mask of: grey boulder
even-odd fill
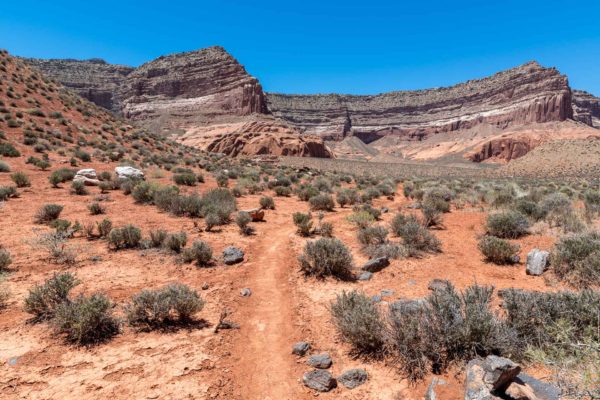
[[[308,359],[307,364],[315,368],[324,369],[325,369],[329,368],[332,364],[332,360],[328,353],[325,353],[321,354],[313,355]]]
[[[527,256],[526,273],[529,275],[539,276],[547,269],[549,257],[549,252],[547,251],[540,250],[536,248],[530,251]]]
[[[508,388],[520,372],[522,368],[510,360],[506,358],[491,355],[484,359],[475,359],[470,361],[467,366],[465,385],[465,400],[489,400],[502,398]]]
[[[361,269],[364,271],[372,272],[377,272],[390,265],[389,258],[385,257],[377,257],[379,258],[375,258],[368,261],[363,265]]]
[[[428,284],[428,289],[433,291],[446,289],[450,284],[449,280],[436,278],[431,280]]]
[[[145,178],[144,173],[140,170],[136,168],[129,166],[120,166],[115,168],[115,173],[117,177],[117,178],[130,179],[143,179]]]
[[[368,380],[368,376],[367,372],[363,369],[351,369],[343,372],[337,379],[342,385],[349,389],[353,389],[363,384]]]
[[[87,186],[99,186],[100,182],[97,177],[95,169],[88,168],[90,169],[82,169],[78,171],[75,175],[73,179],[74,182],[81,182]]]
[[[298,355],[303,357],[310,348],[310,344],[308,342],[302,341],[294,344],[292,348],[292,354]]]
[[[225,264],[230,265],[238,263],[243,261],[244,257],[244,252],[240,249],[235,247],[229,246],[230,247],[226,247],[223,251],[223,260]]]
[[[364,271],[359,275],[357,279],[360,281],[366,281],[371,279],[373,275],[373,273],[372,272]]]
[[[304,374],[303,381],[304,385],[312,389],[316,390],[320,392],[327,392],[331,390],[337,386],[336,380],[333,377],[328,371],[324,370],[314,370]]]

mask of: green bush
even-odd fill
[[[86,195],[88,194],[88,190],[85,186],[84,182],[77,180],[79,181],[73,181],[71,187],[71,193],[77,195]]]
[[[178,185],[194,186],[197,182],[197,177],[192,173],[179,173],[181,174],[177,174],[173,175],[173,181]]]
[[[241,233],[245,235],[249,235],[253,232],[253,228],[249,226],[249,224],[252,220],[252,219],[248,212],[241,211],[237,213],[235,221],[239,228]]]
[[[7,163],[0,161],[0,172],[2,173],[6,173],[11,171],[10,167]]]
[[[146,330],[151,330],[175,324],[188,323],[195,313],[199,312],[204,307],[204,302],[200,297],[197,292],[182,284],[171,284],[161,289],[153,290],[144,289],[138,294],[133,296],[130,304],[126,305],[126,316],[130,325]]]
[[[168,233],[164,230],[158,229],[160,230],[154,230],[150,231],[149,236],[150,234],[150,242],[152,247],[157,248],[162,247],[166,240],[168,235]]]
[[[0,143],[0,155],[6,157],[18,157],[21,155],[20,153],[12,144],[8,143]]]
[[[324,194],[320,194],[309,199],[310,209],[316,211],[333,211],[334,207],[334,201],[331,195]]]
[[[105,213],[105,209],[100,203],[96,202],[93,202],[88,205],[88,209],[91,215],[98,215],[103,214]]]
[[[18,193],[15,186],[0,186],[0,201],[5,201],[10,198],[17,197]]]
[[[307,242],[302,253],[299,258],[301,269],[306,275],[315,276],[319,278],[323,278],[329,276],[333,276],[339,279],[353,279],[352,271],[353,263],[352,254],[348,249],[340,240],[333,238],[321,238],[315,241],[311,241]]]
[[[376,353],[382,351],[384,344],[384,338],[385,326],[381,315],[371,299],[362,293],[356,291],[344,292],[336,296],[336,301],[331,304],[330,309],[333,319],[334,324],[344,340],[350,343],[357,353]]]
[[[101,294],[95,294],[88,297],[80,296],[72,301],[64,302],[60,304],[56,307],[53,323],[58,331],[65,334],[68,341],[83,345],[101,342],[106,340],[119,332],[119,322],[112,314],[113,305],[107,297]]]
[[[360,210],[362,211],[357,211],[349,215],[347,218],[348,221],[356,225],[360,229],[364,229],[371,225],[375,220],[372,214],[364,210]]]
[[[358,240],[363,246],[378,245],[386,243],[387,241],[388,230],[382,226],[371,226],[358,230]]]
[[[313,224],[312,217],[310,213],[307,214],[299,212],[296,212],[292,215],[294,224],[297,228],[297,233],[303,236],[310,236],[312,229]]]
[[[58,187],[59,184],[62,183],[73,180],[76,173],[74,170],[66,168],[62,168],[52,172],[48,178],[53,187]]]
[[[166,238],[164,242],[164,246],[168,249],[176,253],[180,253],[185,246],[187,242],[187,236],[185,232],[181,232],[173,234],[169,234]]]
[[[141,241],[141,230],[133,225],[129,224],[125,226],[120,228],[113,228],[110,232],[108,236],[108,243],[110,247],[116,250],[122,249],[133,248],[137,248]]]
[[[268,196],[262,196],[259,201],[259,204],[262,209],[267,209],[274,210],[275,208],[275,203],[272,197]]]
[[[286,186],[277,186],[273,188],[273,189],[276,195],[277,196],[284,197],[288,197],[290,196],[292,192],[291,188],[290,188]]]
[[[36,212],[34,221],[39,224],[49,223],[57,219],[60,215],[63,209],[63,205],[51,204],[45,204]]]
[[[12,259],[10,253],[5,249],[0,248],[0,272],[1,272],[7,269],[10,264],[12,263]]]
[[[183,260],[186,262],[196,262],[200,266],[206,266],[210,264],[212,260],[213,253],[211,248],[209,244],[203,241],[194,241],[191,247],[184,250],[183,255]]]
[[[520,245],[510,243],[508,240],[486,235],[479,240],[478,247],[481,252],[485,256],[486,260],[500,265],[507,264],[512,264],[517,262],[517,256],[520,249]]]
[[[397,236],[403,239],[403,243],[409,251],[411,255],[417,255],[421,252],[441,252],[441,242],[419,222],[417,218],[411,214],[406,215],[402,214],[396,214],[391,222],[391,231]]]
[[[11,179],[15,184],[18,188],[29,187],[31,186],[31,183],[28,177],[25,173],[21,172],[16,172],[12,174],[11,175]]]
[[[43,320],[53,318],[57,307],[64,302],[68,300],[69,292],[80,283],[73,274],[69,272],[56,274],[41,285],[37,285],[30,289],[24,304],[24,309],[27,313],[32,314],[36,320]]]
[[[99,234],[101,238],[108,238],[109,235],[112,229],[112,223],[110,219],[106,218],[105,217],[102,221],[98,222],[96,222]]]
[[[486,228],[488,234],[501,238],[508,239],[518,238],[527,234],[528,233],[529,223],[526,217],[518,211],[504,211],[498,213],[492,214],[487,217]]]
[[[600,233],[595,231],[581,233],[568,235],[561,238],[556,244],[551,256],[551,265],[556,275],[561,279],[577,287],[591,287],[600,285]]]

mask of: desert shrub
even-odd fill
[[[251,234],[253,230],[249,225],[252,219],[249,213],[242,211],[237,213],[235,221],[239,228],[241,233],[245,235]]]
[[[361,204],[363,205],[353,207],[354,212],[358,212],[363,211],[368,213],[372,216],[374,220],[379,220],[381,216],[381,210],[377,208],[372,207],[370,204]]]
[[[91,215],[98,215],[103,214],[105,213],[105,209],[100,203],[96,202],[93,202],[88,205],[88,209]]]
[[[486,260],[500,265],[507,264],[512,264],[516,262],[518,253],[520,249],[520,245],[510,243],[508,240],[486,235],[479,240],[478,247],[482,254],[485,256]]]
[[[192,173],[179,173],[181,174],[177,174],[173,175],[173,181],[178,185],[194,186],[197,182],[197,180],[196,176]]]
[[[321,222],[319,226],[318,231],[321,236],[328,237],[333,237],[333,224],[329,222]]]
[[[301,201],[308,201],[313,197],[319,195],[320,193],[318,189],[310,185],[303,185],[296,189],[296,193],[298,197]]]
[[[84,162],[88,162],[91,161],[91,155],[88,153],[80,149],[78,149],[74,152],[74,156]]]
[[[25,173],[21,172],[16,172],[12,174],[11,175],[11,179],[15,184],[18,188],[28,187],[32,185],[29,178]]]
[[[551,264],[555,273],[559,278],[579,287],[587,287],[600,285],[600,233],[595,231],[581,233],[568,235],[561,238],[556,244],[551,257]]]
[[[262,209],[267,209],[274,210],[275,208],[275,203],[272,197],[268,196],[262,196],[259,201],[259,204]]]
[[[222,172],[221,172],[215,176],[215,181],[216,179],[217,184],[220,188],[224,188],[228,186],[229,178],[229,177],[226,173]]]
[[[99,180],[102,181],[110,181],[112,180],[112,176],[110,172],[106,171],[102,171],[98,176]]]
[[[334,207],[334,202],[333,198],[329,195],[325,194],[319,194],[319,195],[311,197],[309,200],[311,210],[320,211],[333,211]]]
[[[419,222],[417,218],[411,214],[406,215],[402,214],[396,214],[390,223],[391,231],[398,237],[402,238],[404,244],[409,251],[411,255],[417,255],[421,252],[441,252],[441,242]]]
[[[206,215],[204,219],[205,219],[206,231],[211,231],[213,227],[221,225],[221,221],[218,215],[213,213],[210,213]]]
[[[178,232],[180,233],[169,234],[166,238],[164,242],[164,246],[168,249],[176,253],[180,253],[185,246],[187,242],[187,236],[185,232]]]
[[[356,225],[359,229],[363,229],[371,225],[375,220],[372,214],[367,211],[362,210],[354,212],[347,217],[348,221]]]
[[[497,213],[491,214],[487,217],[486,228],[488,234],[501,238],[507,239],[508,238],[518,238],[528,233],[529,223],[526,217],[518,211],[504,211]]]
[[[10,167],[7,163],[0,161],[0,172],[2,173],[6,173],[11,171]]]
[[[75,175],[75,171],[67,168],[62,168],[52,172],[48,178],[53,187],[58,187],[59,184],[69,181],[73,179]]]
[[[0,143],[0,155],[6,157],[18,157],[21,155],[20,153],[12,144],[8,143]]]
[[[585,208],[587,218],[591,220],[592,218],[597,217],[600,213],[600,191],[587,190],[584,194],[583,197]]]
[[[87,195],[88,193],[87,189],[85,186],[84,182],[79,180],[77,181],[73,181],[71,185],[71,193],[77,195]]]
[[[377,245],[384,244],[387,240],[388,230],[382,226],[371,226],[359,230],[357,236],[359,242],[364,246]]]
[[[353,259],[349,250],[340,240],[333,238],[321,238],[315,241],[311,241],[307,242],[302,253],[299,258],[301,269],[306,275],[315,276],[319,278],[323,278],[327,276],[333,276],[339,279],[352,279],[352,273]]]
[[[6,249],[0,248],[0,272],[1,272],[7,269],[12,262],[12,259],[10,254]]]
[[[207,216],[211,214],[217,217],[218,221],[217,225],[223,225],[229,222],[231,214],[237,209],[236,200],[229,190],[222,188],[218,188],[207,191],[202,198],[201,210],[202,216]]]
[[[399,259],[407,257],[409,253],[405,247],[396,243],[387,242],[380,244],[365,246],[363,250],[370,258],[374,258],[385,257],[391,259]]]
[[[274,193],[275,191],[276,196],[283,197],[288,197],[291,195],[292,191],[290,187],[284,186],[277,186],[273,188]]]
[[[539,204],[540,213],[542,217],[546,218],[550,216],[554,213],[562,213],[566,209],[571,207],[571,201],[568,196],[562,193],[558,192],[549,194],[544,197]]]
[[[148,204],[152,203],[154,199],[154,195],[156,191],[160,189],[159,184],[143,181],[136,183],[133,187],[131,191],[131,195],[137,203]]]
[[[179,198],[179,189],[175,186],[163,186],[155,189],[152,193],[152,202],[162,211],[172,212],[176,215],[183,215],[185,211],[184,201]],[[140,192],[140,202],[150,202],[148,199],[151,193],[144,193],[142,196]]]
[[[383,350],[384,340],[384,330],[385,326],[381,315],[371,299],[364,294],[356,291],[344,292],[336,296],[336,301],[331,304],[330,309],[333,319],[334,324],[344,340],[351,344],[357,353],[375,353]]]
[[[94,294],[88,297],[80,296],[71,301],[64,302],[56,306],[53,324],[58,331],[65,334],[68,341],[83,345],[95,343],[103,341],[115,335],[119,332],[119,322],[112,314],[112,310],[113,306],[110,300],[103,294]]]
[[[101,221],[96,223],[98,230],[98,232],[101,238],[108,238],[109,235],[112,229],[112,223],[110,219],[106,218],[105,218]]]
[[[534,220],[538,220],[542,218],[541,211],[537,203],[533,201],[526,199],[518,199],[514,204],[515,210],[530,218]]]
[[[146,330],[156,329],[170,325],[180,323],[186,323],[190,321],[194,314],[200,311],[204,307],[204,302],[197,292],[182,284],[172,284],[163,288],[155,290],[145,289],[132,297],[131,302],[125,307],[126,317],[130,325]]]
[[[297,233],[303,236],[310,236],[313,224],[312,217],[310,213],[307,214],[299,212],[297,212],[292,215],[294,224],[297,228]]]
[[[73,235],[74,231],[60,231],[61,227],[57,225],[57,231],[49,233],[43,233],[38,235],[31,243],[33,247],[46,251],[51,261],[57,264],[74,264],[76,261],[76,252],[71,247],[67,245],[67,239]],[[71,225],[67,222],[67,228]],[[57,219],[52,222],[58,221]]]
[[[24,309],[27,313],[32,314],[36,320],[45,320],[54,317],[57,306],[68,300],[69,292],[80,283],[73,274],[69,272],[56,274],[41,285],[37,285],[30,289],[24,303]]]
[[[19,196],[15,186],[0,186],[0,201],[5,201],[10,198]]]
[[[135,248],[139,246],[141,239],[141,230],[133,225],[129,224],[125,226],[120,228],[113,228],[110,232],[107,238],[109,246],[115,250],[131,248]]]
[[[57,219],[60,215],[63,209],[63,205],[51,204],[45,204],[36,212],[34,221],[39,224],[45,224]]]
[[[211,248],[209,244],[203,241],[194,241],[191,247],[184,250],[183,255],[183,260],[186,262],[196,262],[200,266],[206,266],[210,264],[212,260],[213,253]]]
[[[431,197],[424,200],[421,205],[421,211],[423,215],[423,219],[425,227],[436,226],[442,226],[442,213],[448,212],[449,208],[449,204],[443,200],[438,198]]]
[[[159,229],[157,230],[151,230],[149,233],[150,239],[150,243],[152,247],[157,248],[162,247],[168,235],[168,233],[164,230]]]

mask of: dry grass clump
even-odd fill
[[[478,245],[479,249],[485,257],[487,261],[489,261],[499,265],[518,263],[518,253],[521,247],[517,244],[514,244],[504,239],[498,238],[494,236],[485,235],[479,240]]]

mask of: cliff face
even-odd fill
[[[587,92],[578,90],[573,90],[573,101],[574,119],[596,128],[600,128],[600,99]]]
[[[571,94],[566,77],[553,68],[544,68],[534,61],[480,80],[473,80],[451,87],[417,91],[394,92],[371,96],[329,95],[295,95],[267,94],[267,108],[276,116],[300,128],[307,133],[313,133],[329,139],[338,140],[348,135],[357,136],[367,143],[387,135],[401,136],[409,140],[420,140],[432,134],[467,129],[483,123],[504,127],[514,124],[537,122],[561,121],[572,117]]]
[[[124,81],[126,76],[132,72],[134,68],[126,66],[109,64],[100,59],[81,60],[65,59],[39,59],[27,58],[23,60],[29,64],[40,70],[46,75],[54,79],[66,87],[73,90],[81,96],[90,101],[102,107],[116,112],[120,111],[119,105],[115,102],[114,97],[117,89]]]

